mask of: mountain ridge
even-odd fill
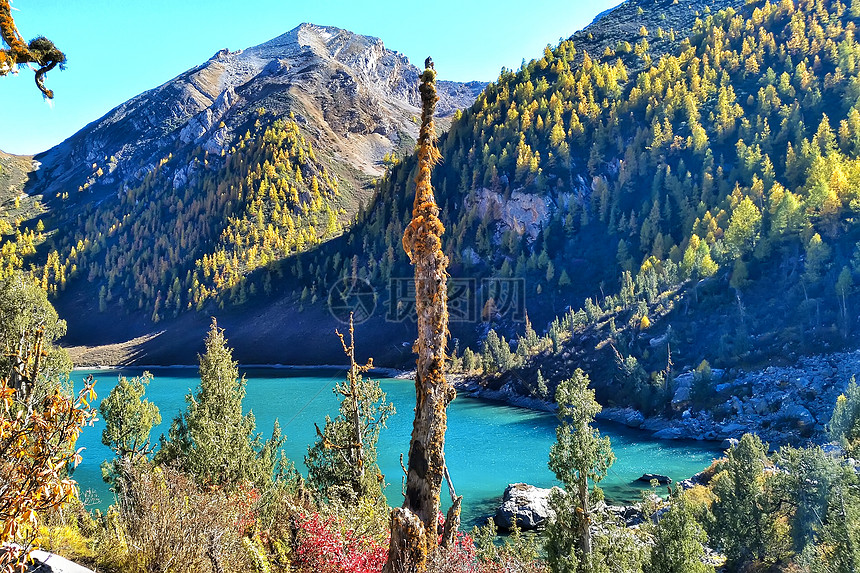
[[[141,180],[176,143],[200,145],[213,156],[225,152],[230,139],[248,125],[248,107],[257,103],[253,97],[261,93],[249,84],[255,79],[293,91],[308,87],[308,82],[319,78],[312,71],[326,63],[364,79],[386,111],[393,111],[402,103],[393,121],[382,121],[381,113],[371,114],[377,126],[368,133],[360,133],[354,121],[351,125],[359,136],[381,133],[388,139],[376,137],[368,160],[352,159],[368,177],[382,174],[375,162],[394,149],[404,135],[414,139],[418,128],[408,119],[418,111],[417,87],[409,87],[411,78],[417,80],[418,71],[403,55],[385,48],[381,40],[331,27],[303,24],[276,38],[243,50],[222,49],[205,62],[119,105],[60,144],[35,156],[43,166],[27,189],[32,193],[43,193],[48,197],[59,192],[76,191],[83,181],[96,184],[88,167],[95,162],[110,172],[103,185],[125,184]],[[441,90],[443,116],[470,102],[482,85],[451,82],[448,90]],[[309,103],[306,98],[293,99],[286,107],[301,109]],[[344,152],[342,138],[332,137],[332,144],[337,151]]]
[[[744,197],[732,198],[716,168],[734,168],[722,158],[727,153],[755,153],[726,143],[725,128],[751,130],[738,119],[745,111],[756,114],[753,80],[758,60],[742,64],[752,71],[725,66],[736,84],[717,86],[710,77],[701,95],[674,72],[675,66],[696,70],[688,51],[706,39],[712,27],[760,27],[761,10],[774,11],[768,2],[748,6],[738,0],[687,2],[643,0],[625,3],[516,73],[505,70],[439,141],[445,160],[437,169],[438,196],[451,242],[452,274],[482,279],[528,278],[530,318],[558,333],[581,319],[560,316],[580,300],[592,301],[592,314],[606,318],[620,270],[606,260],[614,260],[631,274],[650,250],[668,263],[648,263],[662,273],[657,285],[678,298],[653,307],[650,303],[619,330],[632,338],[624,353],[635,350],[640,314],[652,321],[655,341],[679,300],[688,308],[703,293],[719,293],[730,269],[694,288],[669,282],[692,278],[730,260],[721,241],[729,226],[728,218]],[[372,282],[380,295],[379,311],[386,312],[386,278],[408,276],[410,270],[399,248],[399,231],[411,204],[408,194],[413,159],[407,157],[382,178],[379,197],[348,234],[316,237],[301,257],[288,250],[256,270],[233,262],[230,294],[186,301],[201,313],[218,313],[238,336],[236,354],[263,363],[267,348],[247,345],[261,330],[281,341],[296,323],[305,322],[302,339],[338,326],[324,308],[338,278],[353,276]],[[314,117],[297,112],[292,119],[307,134],[313,125],[332,126],[330,137],[354,137],[358,124],[372,137],[390,132],[383,121],[351,113],[343,100],[312,106],[317,95],[296,87],[311,82],[343,98],[363,98],[354,78],[333,72],[319,82],[320,53],[354,62],[358,52],[366,75],[398,66],[400,55],[387,54],[386,66],[366,63],[380,61],[363,36],[346,43],[337,30],[305,26],[244,52],[268,53],[289,43],[293,51],[268,65],[267,78],[292,70],[292,83],[262,82],[235,91],[238,98],[255,89],[271,109],[284,110],[291,96],[316,112]],[[139,312],[129,311],[143,332],[151,302],[156,302],[152,319],[179,316],[167,330],[202,321],[195,313],[184,313],[185,293],[197,279],[170,276],[137,298]],[[381,314],[363,327],[374,330],[370,341],[380,363],[408,363],[408,324],[391,325]],[[521,325],[491,320],[483,324],[451,326],[462,346],[482,340],[491,326],[509,338],[522,336]],[[88,260],[96,285],[106,283],[108,308],[134,295],[127,278],[111,281],[110,266]],[[744,356],[744,332],[722,332],[721,354]],[[692,109],[697,122],[639,124],[657,114],[677,112]],[[324,351],[309,354],[291,350],[273,360],[328,362]],[[216,71],[242,54],[221,51],[200,70]],[[93,288],[77,280],[78,298],[61,295],[59,305],[72,309]],[[715,150],[704,160],[697,155],[675,164],[685,148],[703,150],[712,137]],[[672,352],[685,369],[696,365],[701,357],[683,347]],[[554,377],[560,376],[571,360],[563,355],[550,357]],[[653,371],[663,357],[646,346],[643,366]],[[639,165],[660,166],[654,180],[640,181]],[[685,166],[705,183],[689,182],[672,174]],[[177,360],[175,352],[151,345],[150,351],[168,362]],[[479,290],[478,311],[493,317],[487,294]],[[87,332],[70,322],[70,341],[86,341]],[[597,323],[593,343],[603,343],[605,322]],[[588,250],[577,245],[581,231],[595,243]],[[705,98],[678,104],[674,92]],[[528,225],[510,224],[520,213],[533,217]],[[305,179],[325,171],[321,166],[301,170]],[[216,119],[203,115],[202,132],[215,127]],[[264,309],[276,310],[280,317],[268,324]],[[764,265],[750,260],[750,272],[761,273]],[[270,117],[251,113],[244,125]],[[636,290],[647,278],[630,276]],[[231,247],[224,250],[228,258],[242,252]],[[779,87],[786,99],[795,87]],[[369,156],[368,149],[355,147],[356,155]],[[638,156],[629,154],[654,139]],[[409,105],[401,99],[387,110]],[[689,235],[695,219],[696,244]],[[229,107],[231,95],[225,90],[224,105]],[[158,305],[176,299],[165,311]],[[300,55],[305,66],[291,64]],[[182,175],[194,182],[191,169]],[[701,208],[692,201],[701,194]],[[521,230],[528,236],[516,243]],[[626,111],[613,117],[615,107]],[[730,302],[746,313],[740,302]]]

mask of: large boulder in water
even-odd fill
[[[658,484],[663,485],[671,484],[672,482],[671,478],[662,474],[646,473],[641,476],[637,481],[648,483],[655,480]]]
[[[553,490],[563,491],[559,488],[554,487],[550,489],[540,488],[524,483],[509,484],[504,492],[502,503],[496,513],[494,520],[498,527],[504,529],[511,529],[515,520],[518,527],[524,530],[532,530],[543,524],[549,517],[554,517],[554,513],[549,504],[549,496]]]

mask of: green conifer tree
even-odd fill
[[[195,393],[186,395],[187,410],[174,420],[169,431],[169,439],[162,436],[160,449],[154,460],[158,463],[174,464],[193,477],[198,483],[230,488],[246,480],[263,487],[271,482],[275,473],[283,469],[279,454],[283,441],[277,420],[270,440],[263,440],[261,435],[255,433],[255,420],[252,412],[242,414],[242,402],[246,394],[244,377],[239,377],[237,364],[232,358],[232,349],[228,347],[224,332],[213,319],[205,343],[206,353],[198,356],[200,367],[200,385]]]
[[[667,512],[663,514],[654,532],[654,543],[649,560],[644,569],[644,573],[714,573],[714,567],[703,562],[705,554],[704,544],[707,540],[707,535],[702,527],[696,520],[688,503],[683,498],[675,501]]]
[[[549,467],[564,486],[566,494],[553,493],[549,501],[557,517],[547,526],[546,539],[547,556],[551,569],[558,573],[578,573],[592,570],[592,565],[600,560],[600,556],[593,555],[594,547],[591,528],[597,516],[593,511],[594,505],[603,496],[595,486],[604,478],[615,459],[608,437],[601,437],[599,431],[592,426],[596,415],[602,409],[595,399],[594,390],[589,388],[589,378],[581,369],[577,369],[572,378],[559,383],[555,397],[559,408],[558,415],[561,421],[556,430],[557,440],[550,449]]]
[[[372,360],[363,366],[355,363],[354,325],[350,316],[350,345],[346,344],[344,337],[338,333],[350,363],[346,382],[337,384],[333,390],[340,400],[339,413],[334,419],[327,416],[323,430],[317,426],[318,440],[309,448],[305,461],[308,471],[308,482],[326,498],[348,504],[363,498],[386,504],[383,493],[384,479],[378,467],[376,446],[381,429],[385,427],[387,419],[396,412],[392,403],[386,401],[386,396],[377,381],[363,378],[362,374],[372,369]]]
[[[152,375],[145,371],[142,376],[129,379],[121,375],[117,384],[99,406],[99,411],[105,423],[105,428],[102,433],[102,443],[113,451],[118,458],[102,463],[103,480],[118,487],[126,469],[141,461],[152,452],[150,437],[151,429],[161,423],[161,416],[157,406],[144,398],[145,388],[152,380]]]
[[[744,434],[737,446],[727,451],[727,461],[721,465],[720,471],[714,479],[713,491],[717,498],[712,507],[713,518],[711,537],[727,557],[727,564],[730,570],[739,570],[747,564],[773,562],[779,557],[770,552],[775,535],[775,517],[766,486],[765,469],[767,462],[767,446],[755,434]]]

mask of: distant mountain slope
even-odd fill
[[[704,361],[726,368],[748,367],[857,343],[856,285],[860,279],[859,227],[860,149],[860,52],[853,34],[860,15],[840,3],[817,0],[771,2],[630,0],[516,72],[505,71],[466,112],[458,113],[438,144],[444,158],[434,173],[453,281],[460,286],[458,316],[451,324],[458,365],[512,382],[524,392],[535,391],[538,369],[550,388],[579,365],[588,368],[604,400],[633,403],[649,412],[664,408],[665,380]],[[367,282],[375,289],[373,314],[358,329],[379,364],[410,363],[409,290],[399,290],[412,273],[399,241],[411,211],[414,158],[404,157],[381,179],[377,194],[347,233],[330,238],[318,233],[316,244],[249,270],[242,258],[256,243],[221,235],[220,269],[232,270],[235,283],[219,296],[206,298],[200,313],[177,312],[176,302],[159,313],[164,334],[147,344],[148,360],[186,362],[210,312],[236,333],[237,357],[245,361],[318,362],[338,358],[337,340],[328,335],[339,324],[326,307],[340,304],[338,285]],[[236,227],[256,227],[261,247],[274,212],[266,208],[258,178],[252,181],[254,202],[235,213]],[[103,322],[90,293],[72,288],[59,301],[68,312]],[[181,304],[194,303],[195,276],[173,276],[167,264],[160,303],[174,298],[178,279]],[[70,332],[81,342],[94,337],[83,320],[70,321]],[[322,186],[321,199],[339,218],[337,190]],[[303,182],[324,167],[317,152],[301,170]],[[151,307],[133,316],[140,334],[151,329]],[[145,291],[116,278],[116,293]],[[97,260],[96,284],[112,285]],[[206,276],[206,258],[197,258],[198,280]],[[302,229],[318,229],[319,222],[308,216]],[[158,290],[149,285],[147,299],[159,301]],[[110,259],[118,253],[98,251],[95,258]],[[299,181],[293,163],[289,190]],[[262,140],[250,129],[248,143]]]
[[[31,220],[45,211],[39,196],[31,197],[22,191],[33,168],[33,161],[31,156],[16,156],[0,151],[0,236],[5,235],[11,237],[22,223]],[[20,238],[16,238],[14,251],[4,244],[8,252],[1,258],[0,275],[23,265],[23,258],[34,254],[39,238],[34,224],[32,229],[22,232]]]
[[[610,293],[619,269],[604,262],[615,258],[616,240],[600,237],[592,250],[577,249],[568,211],[588,189],[590,148],[583,146],[602,122],[600,107],[627,97],[636,73],[667,52],[677,52],[700,15],[737,2],[681,2],[642,0],[623,4],[517,74],[507,72],[484,93],[470,112],[456,116],[453,131],[440,143],[445,159],[436,176],[438,196],[443,204],[454,276],[466,278],[524,278],[528,312],[537,325],[549,321],[555,313],[593,293],[602,281]],[[274,341],[285,339],[310,312],[323,337],[338,324],[324,309],[341,277],[365,278],[377,287],[377,312],[363,329],[372,331],[373,350],[379,361],[408,361],[408,322],[391,322],[392,308],[388,278],[412,275],[399,244],[410,206],[411,159],[395,167],[380,186],[381,195],[349,234],[327,242],[303,256],[279,260],[233,284],[228,302],[251,301],[230,312],[220,311],[236,331],[253,322],[255,332]],[[489,324],[454,323],[451,330],[466,345],[483,336]],[[478,315],[493,316],[487,289],[471,290],[469,304],[478,307]],[[160,345],[149,344],[148,354],[155,357],[177,331],[195,316],[191,315],[169,325]],[[319,360],[326,352],[311,354],[279,347],[277,360]],[[266,350],[234,339],[238,353],[259,361]],[[561,140],[551,132],[560,119],[561,137],[571,157],[569,164],[553,157]],[[243,317],[272,305],[280,310],[276,319],[250,321]],[[196,288],[195,276],[163,280],[166,289],[178,279],[181,292]],[[86,302],[86,293],[63,297],[72,312]],[[91,332],[77,330],[70,320],[71,339],[86,340]],[[514,334],[519,323],[504,323],[495,325]],[[532,101],[539,106],[525,114],[520,106]],[[175,351],[163,350],[163,360],[177,360]],[[160,294],[148,284],[148,301]],[[140,291],[140,284],[124,288]],[[161,302],[174,298],[173,290]],[[166,317],[177,311],[174,305]]]
[[[599,14],[589,26],[575,33],[569,38],[577,47],[578,55],[573,57],[575,62],[580,63],[582,56],[586,51],[593,60],[604,57],[620,57],[629,70],[638,71],[666,54],[675,52],[680,44],[690,35],[697,19],[711,12],[729,8],[737,10],[749,3],[745,0],[627,0]],[[631,47],[642,40],[641,30],[643,25],[647,31],[648,53],[651,59],[637,58]]]

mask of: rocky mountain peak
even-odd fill
[[[280,59],[283,71],[299,69],[298,74],[311,73],[316,65],[340,69],[367,83],[367,87],[377,88],[417,107],[419,103],[417,88],[419,71],[403,54],[387,49],[379,38],[361,35],[339,28],[305,23],[278,37],[246,51],[247,56],[267,60]]]
[[[169,154],[180,155],[182,150],[200,147],[216,158],[227,152],[236,135],[244,134],[257,120],[257,109],[266,109],[269,118],[294,115],[313,145],[339,159],[350,172],[373,177],[382,174],[382,156],[395,150],[408,151],[419,129],[413,118],[419,116],[418,71],[403,54],[387,49],[380,39],[357,34],[338,28],[304,23],[278,37],[248,49],[233,51],[221,49],[206,61],[171,80],[124,103],[62,143],[38,156],[43,166],[30,190],[44,193],[48,198],[68,191],[112,192],[137,183]],[[470,105],[484,87],[483,83],[440,82],[439,114],[442,118]],[[93,164],[110,174],[95,179]]]
[[[368,51],[381,52],[385,50],[382,40],[378,38],[357,34],[340,28],[329,26],[322,26],[310,23],[304,23],[284,34],[247,50],[252,53],[264,58],[275,56],[280,57],[294,55],[304,52],[310,51],[320,57],[338,60],[346,63],[350,61],[350,56]]]

